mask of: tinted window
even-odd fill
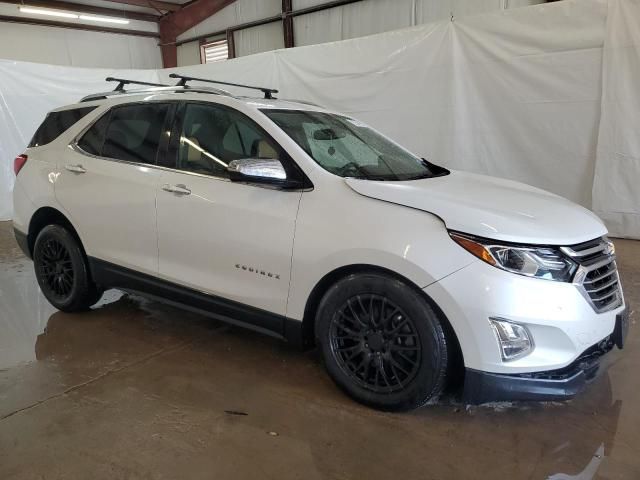
[[[283,154],[279,146],[254,122],[244,115],[234,110],[220,106],[192,104],[187,104],[185,108],[178,150],[178,168],[189,171],[223,177],[228,177],[226,167],[232,160],[244,158],[269,158],[282,160]]]
[[[111,158],[133,162],[155,164],[162,131],[168,109],[168,104],[148,104],[144,105],[132,105],[114,108],[111,113],[102,148],[101,156]]]
[[[105,133],[107,128],[110,116],[110,111],[104,115],[90,127],[78,142],[79,147],[86,152],[97,156],[101,156],[102,146],[103,146]]]
[[[91,106],[89,107],[78,108],[56,112],[50,112],[45,119],[36,132],[28,147],[34,147],[41,146],[51,142],[86,115],[97,107]]]

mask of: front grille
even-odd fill
[[[622,296],[619,277],[613,251],[613,244],[605,238],[600,238],[591,241],[568,247],[562,247],[561,251],[573,259],[579,266],[574,278],[574,282],[589,301],[596,312],[601,313],[622,305]]]

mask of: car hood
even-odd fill
[[[345,179],[348,186],[361,195],[429,212],[441,218],[449,229],[493,239],[520,243],[554,245],[570,245],[580,243],[606,234],[607,230],[600,219],[590,211],[559,196],[534,187],[513,181],[457,171],[452,171],[449,175],[410,181],[373,181],[350,178]]]

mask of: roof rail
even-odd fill
[[[187,82],[192,81],[198,81],[216,84],[232,86],[250,89],[259,90],[263,92],[265,99],[274,99],[273,94],[277,94],[278,90],[270,88],[253,86],[246,85],[213,80],[200,78],[181,75],[173,73],[168,76],[171,78],[176,78],[180,79],[176,85],[176,86],[180,86],[187,87]]]
[[[192,87],[170,86],[163,86],[143,89],[125,90],[115,90],[107,92],[97,93],[88,95],[82,98],[79,102],[87,102],[97,100],[103,100],[112,97],[124,95],[158,94],[163,93],[206,93],[227,96],[234,96],[225,90],[209,87]]]
[[[107,77],[104,81],[111,82],[119,82],[115,89],[113,91],[124,92],[124,86],[130,84],[150,86],[161,87],[165,87],[169,85],[163,84],[145,82],[134,80],[124,79],[111,77]]]

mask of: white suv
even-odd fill
[[[595,374],[602,354],[624,343],[628,320],[612,244],[602,223],[593,213],[556,195],[516,182],[448,170],[419,158],[356,119],[306,103],[272,99],[274,91],[264,88],[265,98],[238,97],[216,88],[188,86],[189,77],[181,77],[178,86],[124,90],[124,79],[113,92],[86,97],[80,103],[55,110],[46,117],[25,153],[15,159],[14,224],[17,241],[33,262],[42,292],[55,307],[70,312],[90,308],[107,287],[139,292],[275,336],[301,346],[319,345],[328,372],[341,388],[358,401],[385,410],[413,409],[438,396],[446,386],[463,382],[464,401],[475,403],[496,400],[552,400],[574,397]]]

